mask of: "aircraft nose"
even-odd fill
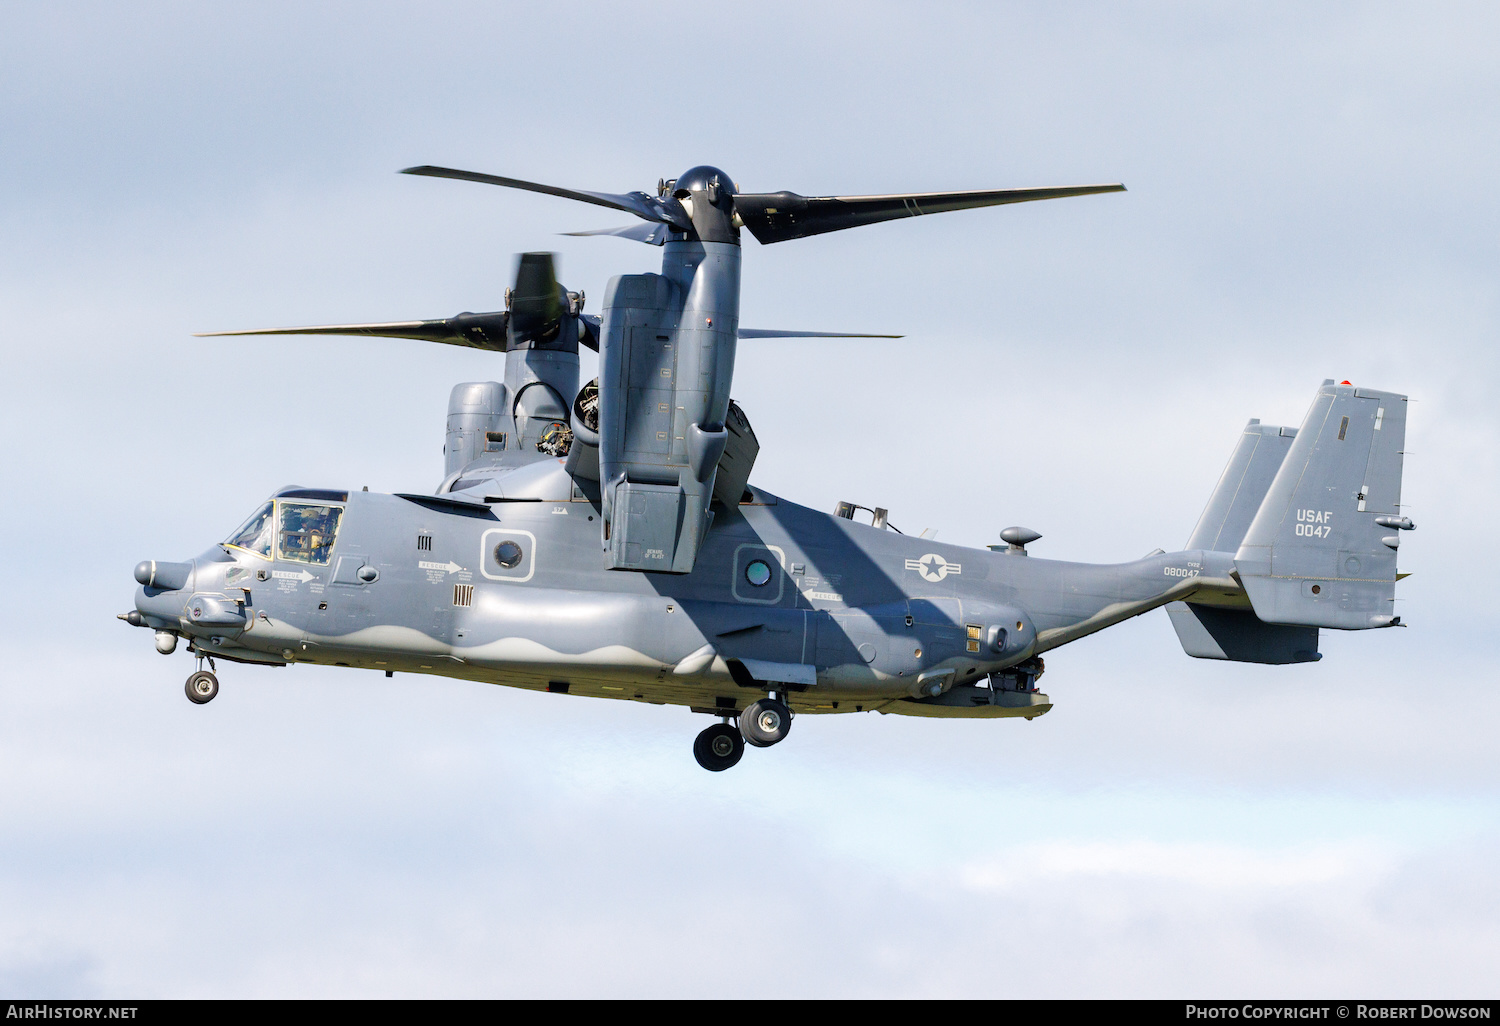
[[[137,565],[134,571],[134,578],[140,586],[136,591],[134,616],[144,625],[148,623],[175,623],[181,614],[184,598],[179,592],[188,586],[193,576],[194,564],[190,562],[164,562],[147,560]],[[127,618],[133,625],[136,621],[128,613]]]

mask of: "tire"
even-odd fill
[[[694,755],[701,767],[712,772],[720,772],[738,764],[744,752],[744,742],[738,730],[727,724],[714,724],[700,733],[694,741]]]
[[[189,700],[196,704],[202,705],[212,701],[219,691],[219,685],[216,677],[213,673],[206,671],[198,671],[189,676],[185,685],[185,691]]]
[[[754,702],[741,713],[739,719],[740,730],[746,742],[757,747],[768,747],[778,743],[786,737],[789,732],[792,718],[789,709],[782,702],[767,698]]]

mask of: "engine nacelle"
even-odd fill
[[[504,451],[511,429],[511,420],[505,386],[497,382],[466,382],[454,386],[449,399],[445,447],[445,477],[451,477],[488,451]]]
[[[665,247],[664,265],[674,276],[649,274],[620,276],[610,281],[604,305],[599,378],[599,462],[607,565],[614,569],[690,573],[713,515],[709,510],[717,469],[730,435],[725,426],[737,336],[739,247],[729,244],[672,242]]]

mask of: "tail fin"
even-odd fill
[[[1216,488],[1186,545],[1187,550],[1236,551],[1257,513],[1298,432],[1293,428],[1262,424],[1254,418],[1247,425]],[[1238,607],[1175,602],[1165,607],[1186,654],[1198,658],[1277,664],[1316,661],[1319,657],[1317,628],[1263,623],[1247,605]]]
[[[1400,621],[1393,611],[1399,531],[1413,526],[1400,512],[1400,489],[1407,399],[1402,395],[1334,384],[1331,380],[1322,386],[1235,554],[1235,566],[1258,619],[1268,623],[1351,629],[1391,626]]]
[[[1186,546],[1188,550],[1200,549],[1213,551],[1232,552],[1238,547],[1258,510],[1297,433],[1297,429],[1260,424],[1259,419],[1251,419],[1247,425],[1236,448]]]

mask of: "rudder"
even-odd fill
[[[1400,394],[1336,385],[1330,379],[1321,388],[1234,557],[1237,573],[1258,618],[1266,623],[1349,629],[1392,626],[1399,622],[1393,611],[1399,532],[1414,526],[1400,512],[1400,491],[1407,397]]]

